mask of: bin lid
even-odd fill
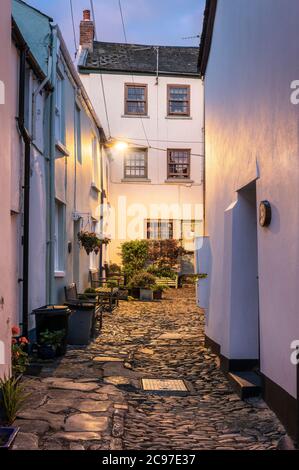
[[[70,308],[72,311],[77,310],[94,310],[95,308],[95,303],[85,302],[75,302],[77,301],[71,302],[71,301],[67,303],[67,308]]]
[[[47,305],[34,310],[33,310],[32,314],[35,315],[54,315],[52,314],[58,315],[60,314],[65,315],[69,315],[72,313],[68,306],[64,305]]]

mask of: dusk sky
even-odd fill
[[[198,46],[199,38],[185,40],[181,38],[200,35],[205,0],[122,0],[122,4],[126,27],[128,42],[165,45]],[[118,0],[94,0],[97,34],[99,40],[117,42],[124,42],[124,38],[121,23]],[[71,52],[74,52],[74,39],[71,16],[70,0],[27,0],[28,3],[52,17],[59,25]],[[79,26],[83,9],[90,8],[90,0],[72,0],[76,27],[77,43],[79,34]]]

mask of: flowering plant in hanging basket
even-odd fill
[[[90,232],[81,230],[78,234],[78,240],[88,255],[93,252],[96,254],[98,254],[100,250],[100,246],[103,244],[107,245],[111,241],[108,237],[103,238],[99,238],[97,234],[94,232]]]
[[[93,251],[98,252],[97,248],[98,248],[100,244],[100,240],[96,234],[96,233],[92,232],[84,231],[83,230],[78,233],[78,240],[81,244],[82,246],[85,250],[88,255],[92,253]]]

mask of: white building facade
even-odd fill
[[[201,74],[205,77],[206,175],[206,230],[202,255],[199,249],[199,271],[207,273],[209,281],[206,334],[207,343],[220,355],[223,369],[227,371],[259,370],[264,398],[278,415],[292,436],[298,439],[299,416],[298,405],[298,366],[295,352],[299,342],[299,302],[298,291],[299,269],[298,233],[299,225],[299,207],[298,110],[294,80],[298,80],[298,24],[299,6],[296,0],[285,1],[259,0],[237,0],[229,2],[225,0],[208,0],[201,46],[200,63]]]
[[[11,216],[10,212],[11,206],[11,154],[10,150],[11,146],[11,127],[12,117],[11,112],[12,86],[12,61],[10,52],[11,46],[11,4],[10,0],[4,0],[1,4],[0,27],[0,39],[1,43],[0,54],[0,134],[1,138],[0,155],[0,194],[1,198],[0,211],[0,245],[2,248],[0,252],[0,363],[0,378],[8,372],[10,361],[10,353],[13,299],[14,293],[13,289],[12,258],[13,248],[12,237]]]
[[[192,48],[138,45],[95,42],[93,25],[88,12],[84,12],[84,19],[81,23],[81,52],[78,65],[81,79],[96,110],[103,116],[103,109],[107,109],[106,118],[102,119],[106,135],[110,137],[112,144],[116,142],[110,150],[112,157],[110,172],[110,230],[112,238],[110,253],[110,261],[119,262],[119,247],[123,241],[135,239],[158,239],[169,238],[182,239],[186,250],[194,251],[194,236],[202,234],[203,226],[203,86],[198,73],[198,48]],[[125,148],[118,142],[124,142],[128,145]]]

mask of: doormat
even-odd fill
[[[142,388],[144,391],[163,392],[189,392],[189,391],[184,381],[180,379],[179,380],[159,379],[147,379],[143,378],[142,380],[141,378]]]

